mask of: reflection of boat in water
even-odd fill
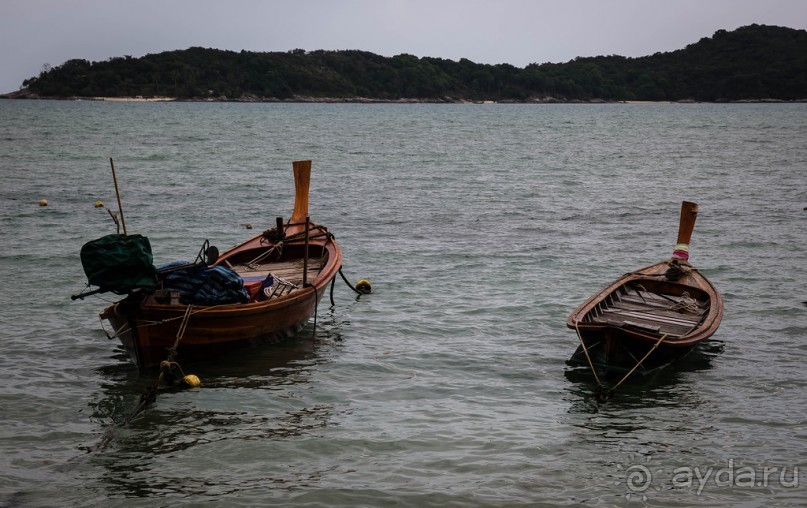
[[[595,372],[615,372],[650,371],[663,367],[687,354],[697,344],[711,337],[719,326],[723,313],[723,299],[711,282],[688,262],[688,245],[693,230],[698,209],[696,203],[684,202],[681,209],[678,240],[673,255],[670,259],[628,273],[593,295],[570,314],[566,325],[577,332],[581,344],[568,363],[587,366]]]
[[[216,252],[200,263],[157,270],[157,281],[145,287],[123,288],[126,298],[106,308],[100,316],[108,321],[133,360],[141,369],[158,365],[179,344],[183,360],[214,359],[225,352],[242,347],[277,342],[298,332],[315,312],[321,298],[341,267],[342,253],[333,236],[326,228],[311,223],[308,217],[308,197],[311,161],[298,161],[294,163],[295,201],[293,214],[285,224],[279,217],[276,226],[220,254]],[[115,235],[114,241],[132,239],[125,235]],[[86,258],[82,248],[82,262]],[[106,289],[101,281],[100,290]]]
[[[340,322],[328,323],[328,316],[319,316],[326,322],[326,327],[317,327],[311,339],[284,341],[270,348],[254,348],[248,356],[236,350],[224,354],[219,361],[183,362],[183,367],[190,369],[203,369],[205,390],[197,392],[185,392],[179,386],[166,386],[160,389],[160,397],[172,403],[162,405],[159,411],[151,411],[145,424],[130,424],[131,412],[137,401],[137,392],[150,381],[118,361],[95,370],[102,381],[95,399],[89,403],[92,418],[97,421],[112,421],[129,426],[138,435],[137,440],[118,434],[120,426],[109,427],[100,442],[92,443],[90,450],[102,449],[114,443],[129,459],[109,467],[130,473],[139,466],[149,468],[146,459],[157,453],[173,452],[213,442],[231,440],[240,441],[273,440],[303,435],[329,425],[334,411],[333,404],[299,395],[311,392],[307,388],[321,365],[327,362],[331,349],[341,341]],[[134,487],[123,481],[118,487],[124,491]]]

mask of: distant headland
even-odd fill
[[[731,31],[720,30],[680,50],[636,58],[615,55],[577,58],[565,63],[531,64],[522,69],[508,64],[478,64],[463,58],[457,61],[403,54],[388,58],[360,50],[329,51],[237,52],[196,47],[138,57],[122,56],[99,62],[73,59],[24,81],[19,91],[6,94],[1,98],[166,101],[308,102],[347,103],[537,103],[688,102],[807,102],[807,31],[764,25],[751,25]]]

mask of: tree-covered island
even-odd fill
[[[359,50],[266,52],[228,51],[195,47],[134,58],[126,55],[99,62],[74,59],[52,68],[46,65],[38,76],[23,81],[20,91],[5,95],[12,98],[169,97],[186,100],[390,102],[462,102],[466,101],[535,102],[667,101],[807,101],[807,30],[752,24],[732,31],[721,30],[682,49],[636,58],[615,55],[577,58],[565,63],[533,63],[521,69],[508,64],[478,64],[464,58],[457,61],[404,54],[386,57]]]

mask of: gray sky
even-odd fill
[[[807,29],[807,0],[283,0],[2,0],[0,7],[0,94],[17,90],[25,79],[38,75],[45,63],[55,67],[74,57],[98,62],[112,57],[128,55],[135,57],[194,46],[231,50],[263,51],[360,49],[388,57],[403,53],[457,60],[465,58],[478,63],[508,63],[521,68],[530,63],[565,62],[578,56],[619,55],[634,57],[681,49],[721,29],[731,30],[753,23]]]

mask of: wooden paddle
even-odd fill
[[[679,228],[677,240],[675,248],[672,257],[680,260],[687,261],[689,257],[689,244],[697,216],[698,210],[698,205],[693,202],[683,201],[680,214]]]

